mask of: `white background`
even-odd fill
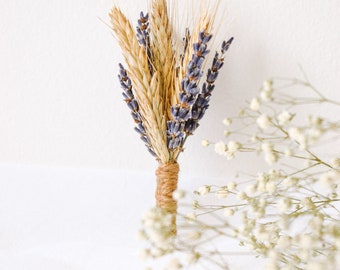
[[[116,76],[118,62],[122,60],[119,47],[106,23],[109,23],[108,13],[113,5],[112,1],[94,0],[10,1],[0,0],[0,164],[0,270],[35,269],[142,269],[140,262],[136,261],[137,244],[134,238],[141,213],[153,204],[154,177],[153,173],[157,165],[135,133],[129,111],[123,101]],[[228,0],[220,4],[224,21],[216,37],[217,41],[234,36],[235,40],[226,57],[226,63],[218,81],[210,108],[195,135],[187,141],[185,153],[180,157],[181,171],[180,186],[191,190],[204,183],[222,180],[233,175],[233,168],[240,167],[243,161],[228,162],[199,144],[203,138],[218,140],[223,136],[222,118],[237,113],[245,101],[255,95],[265,79],[272,76],[300,77],[299,65],[303,66],[312,83],[323,93],[333,99],[339,99],[340,71],[340,15],[340,2],[335,0],[271,1],[267,0],[247,1]],[[136,20],[140,10],[146,10],[146,1],[117,1],[130,18]]]

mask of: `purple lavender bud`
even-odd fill
[[[169,140],[168,138],[168,149],[170,150],[174,150],[175,149],[174,146],[174,141],[171,137]]]
[[[185,129],[184,129],[186,133],[190,134],[194,134],[192,133],[198,128],[199,124],[196,120],[190,119],[185,123]]]
[[[138,127],[134,127],[134,130],[139,134],[143,136],[144,136],[144,134]]]
[[[228,50],[230,46],[233,41],[234,38],[232,37],[227,41],[223,41],[222,43],[221,50],[222,54],[223,54]]]
[[[183,120],[187,120],[189,117],[189,109],[185,107],[181,107],[183,108],[180,108],[178,116],[179,119]]]
[[[203,31],[202,30],[199,34],[199,38],[200,42],[205,43],[207,43],[211,40],[212,36],[212,35],[207,33]]]
[[[144,23],[148,22],[149,15],[147,12],[144,16],[144,14],[142,10],[140,13],[140,20]]]
[[[150,145],[150,142],[147,136],[141,136],[140,139],[141,137],[142,141],[148,145]]]
[[[138,103],[134,100],[129,101],[131,102],[127,102],[128,107],[133,111],[137,111],[139,110]]]
[[[194,69],[188,74],[189,78],[194,78],[192,79],[197,80],[202,77],[203,73],[199,68],[196,68]]]
[[[174,149],[179,148],[177,147],[181,146],[183,139],[182,137],[177,137],[172,141],[174,141],[173,146]]]
[[[200,89],[195,83],[194,85],[193,85],[189,88],[187,90],[189,94],[193,95],[197,95],[199,93]]]
[[[211,84],[215,82],[216,78],[217,78],[219,73],[218,71],[214,72],[213,73],[211,69],[208,69],[207,77],[206,82],[209,84]]]
[[[179,97],[180,103],[184,104],[188,104],[190,107],[195,101],[195,97],[192,95],[183,91],[182,90],[179,94]]]
[[[214,71],[220,70],[219,69],[223,66],[224,62],[219,58],[219,55],[216,51],[215,56],[213,60],[212,69]]]
[[[128,91],[122,92],[122,96],[123,95],[125,101],[129,101],[133,99],[134,98],[133,94],[131,90],[126,90]]]
[[[192,111],[191,118],[195,120],[198,120],[199,116],[200,116],[201,112],[202,111],[200,107],[196,106],[193,106]]]
[[[119,63],[120,75],[124,77],[128,76],[127,75],[127,73],[124,67],[121,63]]]
[[[151,147],[152,146],[148,147],[150,146],[147,146],[149,152],[152,156],[157,157],[157,156]]]
[[[167,121],[167,131],[168,135],[179,135],[179,133],[182,133],[184,129],[184,124],[183,122],[175,121]]]
[[[209,98],[210,97],[204,98],[201,94],[199,95],[198,96],[195,102],[195,104],[196,106],[204,108],[202,107],[204,107],[208,104]]]
[[[138,123],[142,121],[140,114],[136,112],[132,111],[131,113],[132,117],[136,123]]]
[[[171,115],[175,118],[177,118],[178,117],[179,109],[180,108],[179,105],[175,105],[177,106],[172,106],[171,109]]]

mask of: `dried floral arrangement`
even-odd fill
[[[175,242],[167,229],[172,219],[157,209],[152,209],[144,215],[139,235],[141,239],[146,240],[147,247],[141,251],[143,259],[170,258],[164,269],[229,269],[228,258],[243,250],[242,254],[262,258],[261,269],[272,270],[311,270],[340,269],[340,158],[339,154],[340,136],[339,102],[329,99],[311,85],[306,77],[302,80],[296,79],[273,78],[264,82],[259,94],[250,101],[237,116],[224,119],[223,122],[227,128],[224,132],[225,138],[219,142],[201,141],[204,146],[212,145],[216,153],[230,160],[243,153],[250,156],[253,161],[267,166],[266,170],[253,173],[246,172],[247,166],[235,170],[235,179],[231,179],[223,185],[208,184],[196,189],[192,203],[186,191],[177,190],[174,195],[181,205],[178,223],[178,232]],[[320,108],[332,109],[336,112],[329,118],[324,116]],[[237,249],[230,250],[233,242]]]
[[[156,194],[157,206],[171,213],[176,213],[177,204],[172,195],[177,188],[179,166],[177,162],[179,155],[183,150],[186,139],[194,133],[209,106],[210,97],[215,86],[215,81],[224,62],[224,56],[233,39],[222,42],[220,51],[216,52],[210,66],[204,74],[203,70],[207,61],[207,56],[210,51],[208,47],[212,38],[215,14],[203,9],[198,20],[191,31],[187,28],[181,45],[177,40],[177,33],[174,33],[173,25],[168,12],[168,4],[166,0],[151,0],[148,14],[141,12],[137,24],[136,31],[129,20],[117,6],[113,7],[110,14],[112,28],[121,48],[127,67],[119,64],[119,79],[124,99],[131,111],[132,117],[136,125],[135,129],[151,154],[160,163],[156,172],[157,178],[157,189]]]

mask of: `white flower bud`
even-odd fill
[[[223,124],[227,126],[230,126],[232,122],[233,121],[229,118],[225,118],[223,121]]]
[[[203,185],[205,186],[200,187],[198,191],[199,195],[204,196],[206,196],[210,191],[211,187],[207,185]]]
[[[227,217],[233,216],[235,212],[232,208],[226,208],[224,211],[224,216]]]
[[[258,98],[253,98],[250,103],[250,109],[257,112],[258,110],[259,112],[260,106],[260,102]]]
[[[227,152],[227,147],[223,141],[218,141],[220,142],[216,143],[214,149],[217,154],[221,155],[225,155],[226,150]]]
[[[340,158],[334,158],[330,160],[330,163],[333,168],[340,168]]]
[[[270,125],[271,124],[270,119],[266,114],[263,114],[257,118],[256,122],[258,126],[262,129],[267,129]]]
[[[184,198],[185,196],[185,191],[183,190],[178,190],[178,189],[174,191],[173,194],[173,199],[177,201],[180,199]]]
[[[232,181],[233,182],[229,182],[227,185],[227,189],[230,190],[234,190],[237,186],[237,184],[236,183]]]
[[[210,142],[207,140],[202,140],[201,142],[202,146],[206,147],[210,145]]]
[[[290,112],[287,111],[283,111],[278,115],[277,120],[278,120],[280,125],[285,125],[287,124],[292,120],[293,116]]]

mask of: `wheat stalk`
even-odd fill
[[[154,74],[152,78],[148,70],[148,58],[145,50],[140,46],[136,37],[136,34],[127,18],[118,7],[113,7],[110,14],[112,28],[120,45],[125,60],[128,66],[128,72],[133,84],[136,98],[137,98],[146,131],[149,137],[150,141],[157,156],[161,162],[166,163],[169,159],[169,153],[166,146],[165,124],[165,120],[162,119],[163,111],[160,107],[161,103],[158,89],[159,79],[157,79],[157,73]]]
[[[175,54],[173,50],[173,31],[171,23],[169,19],[168,10],[166,0],[161,0],[157,1],[152,1],[150,9],[151,10],[150,29],[152,38],[151,43],[151,49],[153,58],[152,61],[154,69],[159,72],[160,82],[160,95],[164,102],[164,113],[169,121],[171,116],[170,114],[171,100],[173,96],[176,96],[174,87],[175,71],[174,67],[175,63]]]

